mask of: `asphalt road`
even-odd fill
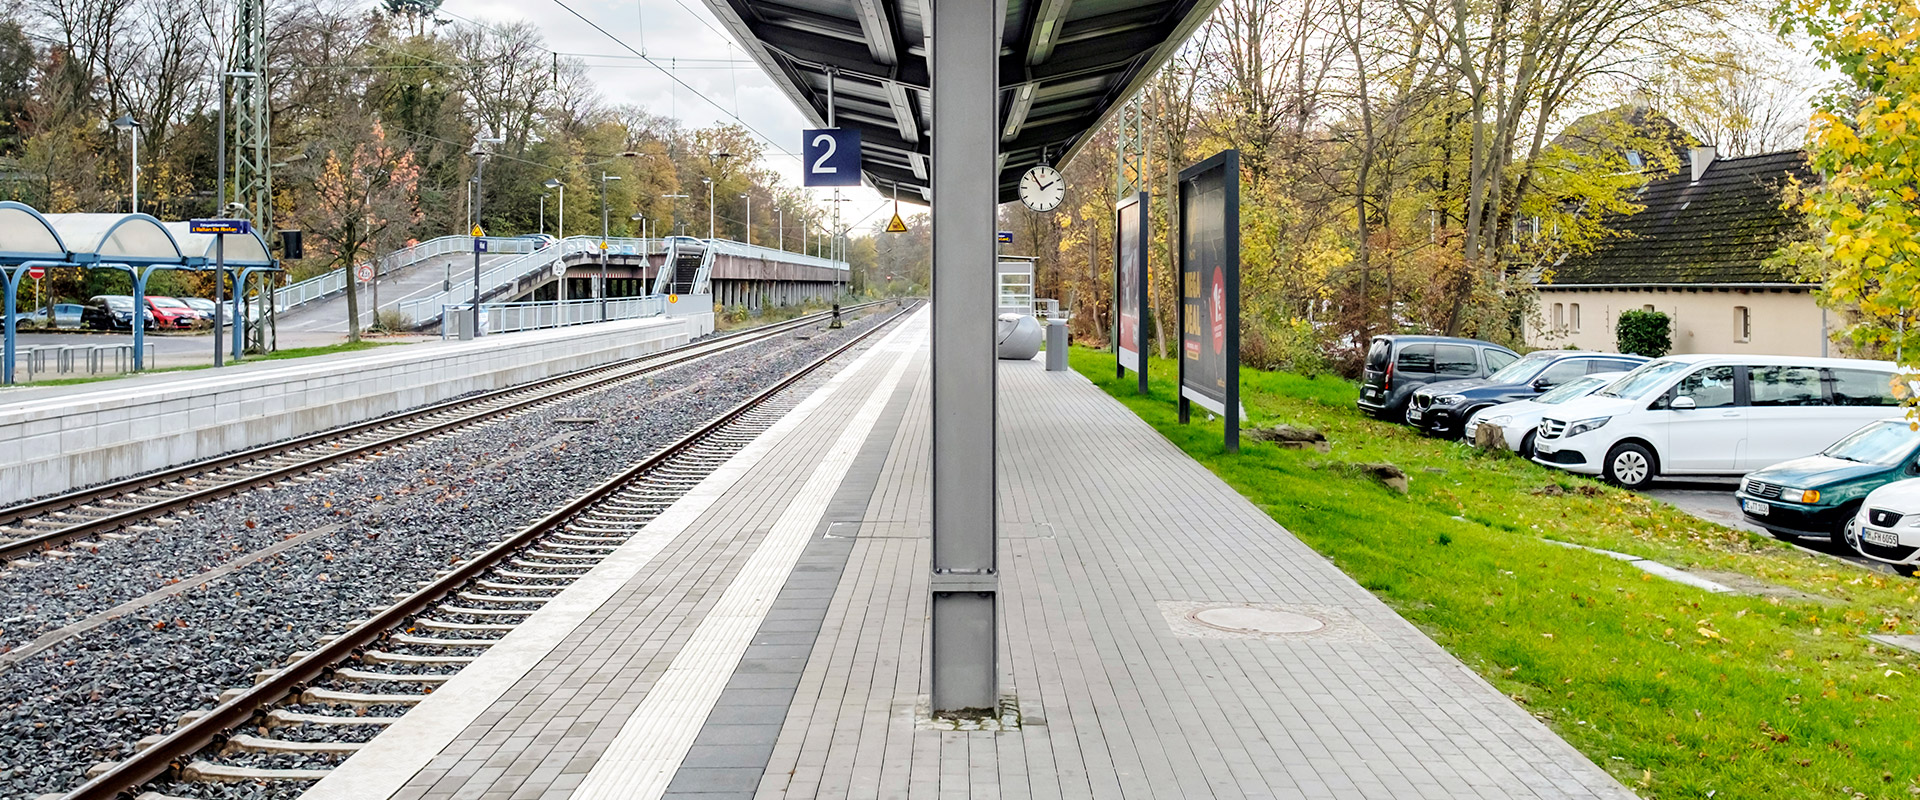
[[[1656,481],[1652,489],[1644,490],[1643,494],[1666,502],[1698,518],[1766,536],[1772,535],[1764,529],[1747,521],[1733,495],[1738,481],[1693,481]],[[1891,575],[1896,573],[1889,567],[1861,556],[1843,545],[1835,545],[1827,541],[1796,539],[1789,543],[1804,550],[1841,559],[1869,569]]]

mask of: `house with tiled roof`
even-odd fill
[[[1801,227],[1797,213],[1784,208],[1782,191],[1790,175],[1804,183],[1814,180],[1802,150],[1732,158],[1717,158],[1714,147],[1693,147],[1682,170],[1650,179],[1635,200],[1643,209],[1608,223],[1617,234],[1589,252],[1572,254],[1534,276],[1541,312],[1528,327],[1529,345],[1609,350],[1616,348],[1615,325],[1622,310],[1639,309],[1662,311],[1670,318],[1674,353],[1752,353],[1827,356],[1829,335],[1837,323],[1816,304],[1812,292],[1818,285],[1802,282],[1764,263]]]

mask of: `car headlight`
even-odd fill
[[[1817,490],[1792,488],[1783,486],[1781,490],[1781,500],[1795,501],[1803,503],[1818,503],[1822,494]]]
[[[1434,397],[1434,405],[1449,406],[1458,405],[1464,401],[1465,397],[1459,394],[1450,394]]]
[[[1570,437],[1601,428],[1611,419],[1609,416],[1575,421],[1568,426],[1563,436]]]
[[[1510,415],[1503,415],[1486,419],[1485,423],[1503,427],[1512,423],[1513,419]]]

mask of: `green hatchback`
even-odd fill
[[[1826,539],[1844,546],[1844,530],[1868,493],[1886,484],[1920,476],[1920,435],[1905,418],[1875,421],[1847,435],[1818,454],[1769,466],[1745,475],[1736,494],[1746,519],[1780,538],[1806,537]]]

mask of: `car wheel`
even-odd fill
[[[1604,462],[1604,475],[1607,480],[1627,489],[1644,489],[1657,474],[1655,457],[1647,448],[1639,444],[1628,442],[1616,445],[1608,453]]]
[[[1529,431],[1523,438],[1517,451],[1519,455],[1523,458],[1531,460],[1535,453],[1535,444],[1537,431]]]
[[[1906,577],[1915,577],[1916,565],[1910,564],[1896,564],[1891,565],[1895,572]]]
[[[1847,509],[1842,522],[1831,531],[1829,535],[1831,544],[1836,548],[1846,553],[1858,552],[1857,541],[1858,534],[1855,524],[1858,505]]]

